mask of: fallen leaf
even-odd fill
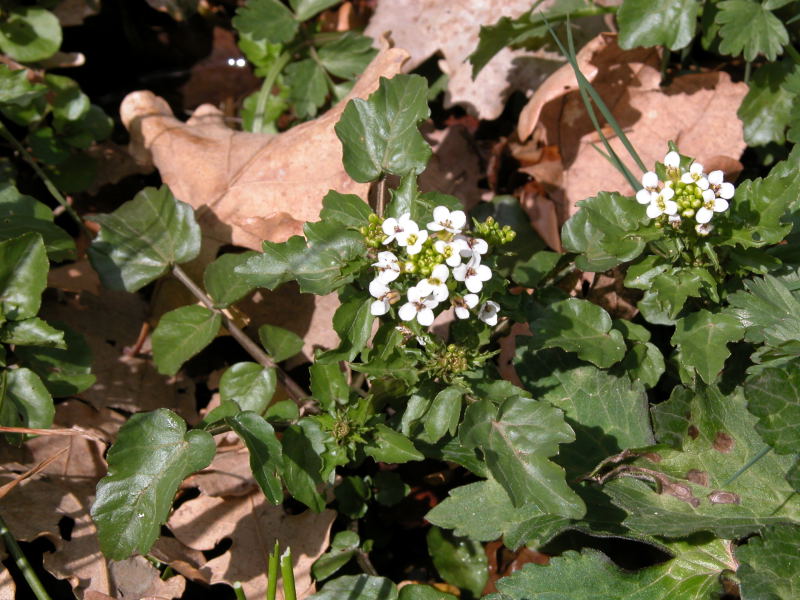
[[[619,49],[614,34],[601,34],[578,53],[579,65],[617,119],[646,166],[651,168],[656,160],[663,160],[669,139],[675,141],[682,153],[694,157],[703,165],[712,160],[732,165],[745,149],[742,125],[735,114],[748,88],[743,82],[734,83],[726,72],[700,72],[678,76],[665,88],[660,87],[660,59],[657,50],[640,48],[627,51]],[[571,67],[565,65],[540,88],[523,111],[518,124],[518,137],[524,141],[536,126],[542,128],[543,144],[557,146],[564,170],[559,182],[541,181],[562,186],[564,195],[559,212],[566,220],[575,210],[575,202],[593,196],[600,190],[618,191],[624,194],[634,193],[627,182],[592,146],[600,142],[578,93]],[[640,172],[617,138],[609,131],[611,145],[635,175]]]
[[[546,50],[533,51],[502,49],[484,68],[474,81],[472,77],[472,65],[466,59],[477,48],[480,25],[492,25],[504,16],[515,18],[532,9],[530,0],[457,0],[445,2],[438,0],[410,0],[400,3],[389,0],[379,0],[375,13],[364,33],[377,39],[387,32],[391,32],[391,38],[398,46],[409,49],[411,57],[404,69],[412,70],[439,52],[443,57],[438,66],[449,78],[444,106],[461,105],[483,119],[496,119],[502,112],[508,97],[513,91],[534,89],[565,61],[559,53]],[[582,19],[581,28],[575,32],[578,39],[588,39],[606,28],[601,19]],[[556,0],[546,0],[538,6],[544,10],[553,5]]]
[[[110,562],[110,570],[116,589],[114,593],[121,599],[133,598],[142,599],[149,597],[170,599],[181,597],[185,589],[185,578],[181,575],[175,575],[165,580],[160,579],[160,573],[144,556],[134,556],[124,560]]]
[[[228,550],[204,564],[199,570],[209,574],[210,583],[230,583],[241,581],[246,598],[264,597],[266,586],[266,572],[267,556],[273,549],[275,541],[279,541],[282,549],[291,547],[298,599],[304,598],[315,591],[310,574],[311,564],[328,548],[330,531],[336,512],[328,509],[320,513],[306,511],[298,515],[288,515],[282,507],[269,505],[260,490],[243,497],[225,498],[202,496],[182,504],[170,517],[168,526],[178,540],[194,550],[211,550],[227,537],[233,542]],[[282,588],[279,584],[278,599],[283,599]]]
[[[122,121],[131,133],[133,154],[141,161],[151,159],[177,198],[195,207],[205,237],[220,245],[231,244],[258,250],[264,240],[280,242],[301,231],[304,222],[317,220],[324,195],[331,189],[366,197],[369,184],[359,184],[349,178],[343,168],[341,145],[333,129],[350,98],[364,98],[377,89],[380,77],[390,77],[397,73],[408,55],[403,49],[383,49],[367,68],[347,97],[320,117],[277,135],[236,132],[225,125],[222,113],[211,105],[201,105],[186,124],[177,120],[165,101],[146,91],[133,92],[125,98],[120,109]]]
[[[595,304],[602,307],[614,318],[632,319],[639,312],[636,305],[641,298],[642,292],[638,290],[627,288],[623,285],[625,274],[617,267],[606,273],[594,273],[588,293],[585,298]]]
[[[196,487],[207,496],[217,497],[244,496],[254,491],[257,487],[249,463],[249,453],[246,447],[239,445],[218,450],[211,464],[206,468],[187,479],[183,485],[189,487]]]

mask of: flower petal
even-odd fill
[[[643,204],[649,204],[652,200],[653,192],[643,189],[641,190],[637,191],[636,195],[636,199],[638,203]]]
[[[381,298],[387,294],[390,291],[388,286],[385,282],[378,278],[372,280],[369,284],[369,289],[370,295],[376,298]]]
[[[720,170],[716,170],[709,173],[707,178],[710,184],[717,186],[723,184],[723,172]]]
[[[679,167],[680,161],[680,156],[676,151],[671,151],[666,154],[663,162],[665,166],[671,168],[675,168]]]
[[[713,207],[714,212],[722,212],[726,211],[729,207],[728,201],[722,198],[716,198]]]
[[[734,195],[735,189],[733,183],[726,182],[721,184],[719,191],[719,196],[724,199],[731,199]]]
[[[384,300],[376,300],[371,303],[370,309],[370,313],[374,316],[381,316],[387,313],[389,309],[389,303]]]
[[[410,302],[401,306],[398,311],[398,315],[402,321],[411,321],[416,317],[417,313],[417,308],[415,304]]]
[[[641,181],[643,188],[657,188],[659,181],[658,177],[656,173],[651,171],[647,171],[642,177]]]
[[[424,308],[417,313],[417,320],[421,325],[425,326],[429,326],[433,323],[434,319],[434,315],[433,311],[429,308]]]
[[[713,211],[708,209],[702,206],[697,212],[695,218],[697,222],[702,224],[707,223],[710,221],[713,215]]]
[[[466,294],[463,298],[464,301],[469,308],[474,308],[478,304],[479,298],[476,294]]]
[[[661,209],[654,203],[652,203],[647,206],[646,213],[649,218],[655,218],[661,215],[662,213]]]

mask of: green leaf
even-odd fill
[[[49,263],[42,239],[38,234],[29,233],[13,239],[0,242],[0,317],[9,320],[21,320],[35,317],[41,305],[41,295],[46,286]]]
[[[358,549],[360,542],[358,533],[348,530],[337,532],[331,543],[331,548],[314,562],[311,569],[312,575],[316,581],[320,581],[329,577],[350,561]]]
[[[318,108],[324,104],[328,93],[328,86],[324,72],[318,63],[311,59],[305,59],[300,61],[289,64],[285,70],[286,81],[290,88],[289,93],[289,100],[295,111],[297,117],[301,119],[312,118],[317,114]]]
[[[220,314],[202,306],[192,305],[178,308],[163,315],[152,335],[153,358],[159,372],[165,375],[175,375],[183,364],[206,347],[216,337],[221,325],[221,318]]]
[[[291,425],[284,432],[281,440],[284,460],[283,473],[284,481],[290,495],[316,512],[321,512],[325,507],[325,500],[316,488],[322,484],[321,472],[322,464],[320,454],[325,448],[318,441],[306,434],[305,429],[309,429],[309,434],[318,436],[321,432],[318,425],[314,426],[311,421],[303,420],[302,425]]]
[[[325,361],[337,361],[341,360],[352,361],[365,347],[371,335],[375,318],[372,314],[370,309],[373,298],[362,293],[354,293],[348,298],[341,298],[342,302],[335,312],[332,320],[333,327],[340,339],[339,347],[325,354]]]
[[[281,362],[298,354],[303,348],[304,342],[302,338],[293,332],[277,326],[266,324],[258,328],[258,334],[262,345],[275,362]]]
[[[506,489],[516,507],[532,502],[545,513],[580,518],[586,509],[582,501],[566,483],[564,470],[547,458],[558,453],[559,444],[572,442],[575,438],[574,432],[565,421],[562,411],[546,403],[523,397],[507,399],[501,406],[497,416],[491,420],[491,428],[483,449],[487,465],[495,479]]]
[[[338,512],[346,516],[351,519],[360,519],[366,515],[368,508],[367,502],[371,496],[371,489],[360,476],[347,476],[342,478],[338,485],[334,489],[334,495],[337,501]]]
[[[680,359],[686,368],[693,368],[706,384],[712,384],[718,377],[730,352],[727,347],[728,343],[742,339],[744,331],[735,316],[725,313],[712,313],[706,310],[700,310],[677,321],[676,329],[671,339],[671,343],[680,348]]]
[[[423,423],[427,441],[434,443],[447,433],[454,435],[458,426],[461,412],[463,391],[460,387],[451,386],[437,393],[425,415]]]
[[[7,182],[0,182],[0,240],[4,240],[17,237],[27,233],[39,233],[42,237],[48,256],[51,260],[58,261],[74,258],[75,254],[75,244],[71,237],[62,229],[53,223],[54,217],[51,209],[44,204],[27,195],[20,194],[15,186]]]
[[[591,471],[601,460],[627,449],[647,446],[655,442],[649,424],[648,403],[644,387],[639,383],[632,383],[627,376],[616,376],[578,360],[574,356],[557,349],[533,352],[529,345],[518,344],[515,368],[526,390],[538,400],[547,402],[564,411],[567,421],[575,433],[575,441],[561,446],[557,462],[567,468],[569,480]]]
[[[34,317],[24,320],[7,322],[0,326],[0,342],[22,346],[27,345],[62,348],[67,348],[63,332],[53,327],[41,319]]]
[[[306,21],[320,12],[338,3],[340,0],[290,0],[290,4],[295,13],[295,18],[299,21]]]
[[[57,52],[61,45],[62,39],[62,31],[57,17],[51,12],[41,7],[16,6],[6,11],[0,24],[0,50],[14,59],[24,63],[40,61],[48,58]]]
[[[640,342],[635,342],[631,347],[623,360],[620,364],[620,369],[627,374],[633,382],[641,381],[648,388],[654,388],[665,371],[665,365],[664,358],[658,347],[649,342],[644,343]]]
[[[373,213],[368,204],[358,196],[354,194],[342,194],[331,189],[323,198],[320,216],[320,221],[334,221],[346,227],[358,228],[364,225],[368,222],[369,216]]]
[[[735,555],[740,564],[736,574],[740,584],[741,597],[746,600],[791,600],[800,596],[800,554],[796,551],[800,545],[800,526],[773,526],[764,530],[759,537],[751,537],[747,543],[736,548]]]
[[[675,551],[675,557],[664,563],[631,572],[622,570],[598,550],[587,548],[580,553],[570,549],[557,557],[551,558],[547,566],[527,564],[521,569],[495,583],[499,593],[486,596],[486,600],[627,600],[705,600],[723,594],[720,580],[721,572],[731,567],[725,540],[713,540],[705,543],[680,542],[672,545],[670,549]]]
[[[788,33],[783,23],[771,12],[759,2],[751,0],[726,0],[716,4],[719,10],[714,21],[720,25],[719,34],[721,38],[719,49],[720,53],[735,56],[743,53],[745,61],[752,62],[760,54],[765,55],[768,61],[774,61],[778,55],[782,53],[783,47],[789,43]]]
[[[98,535],[102,551],[109,559],[122,560],[135,553],[146,554],[159,535],[161,526],[167,519],[176,492],[182,480],[190,474],[208,466],[217,450],[211,434],[200,430],[186,431],[186,423],[173,412],[163,408],[152,412],[135,414],[120,429],[117,439],[108,452],[108,474],[98,483],[96,498],[91,511],[92,517],[99,530]]]
[[[622,196],[617,193],[600,192],[597,196],[576,203],[581,209],[566,222],[562,229],[562,243],[566,251],[581,254],[576,259],[575,264],[580,270],[598,272],[607,270],[623,262],[630,261],[640,255],[646,243],[634,233],[642,223],[645,216],[643,207],[637,203],[634,198]]]
[[[716,294],[716,283],[706,268],[669,268],[662,274],[654,274],[660,269],[660,265],[647,273],[642,273],[638,280],[650,277],[649,288],[639,288],[647,290],[638,307],[645,319],[654,324],[669,325],[675,324],[689,297],[702,297],[704,293],[708,295]],[[635,283],[630,287],[636,287]]]
[[[435,526],[454,530],[455,534],[479,541],[492,541],[502,536],[504,544],[511,549],[516,549],[526,543],[536,535],[548,539],[563,530],[570,523],[569,519],[556,515],[546,515],[533,502],[519,507],[515,507],[503,487],[493,479],[489,479],[451,489],[448,497],[436,506],[424,518]]]
[[[541,347],[548,348],[557,347],[574,352],[580,357],[601,367],[607,367],[619,361],[625,356],[626,348],[622,334],[612,327],[612,320],[604,309],[588,301],[575,298],[571,298],[552,304],[531,322],[535,342]]]
[[[0,423],[4,426],[38,428],[48,428],[52,425],[55,412],[52,397],[37,374],[26,368],[2,370],[0,386],[2,393],[0,397]]]
[[[305,231],[308,242],[300,236],[293,236],[283,243],[263,242],[264,253],[251,258],[235,269],[236,273],[245,276],[251,284],[272,289],[287,281],[296,280],[302,292],[324,295],[348,283],[353,277],[343,273],[343,269],[351,264],[354,259],[364,257],[365,250],[363,238],[359,233],[345,229],[336,222],[306,223]]]
[[[421,584],[409,584],[400,589],[399,600],[458,600],[456,596],[441,591],[433,586]]]
[[[398,594],[395,584],[387,578],[367,575],[343,576],[329,582],[317,593],[307,597],[307,600],[397,600]]]
[[[241,362],[233,365],[225,371],[220,380],[219,388],[221,402],[234,400],[244,411],[252,411],[257,414],[263,414],[274,394],[276,387],[276,373],[274,368],[260,365],[253,362]]]
[[[344,79],[352,79],[361,74],[377,53],[376,49],[372,47],[373,39],[348,30],[339,38],[320,47],[317,51],[320,62],[324,68],[334,76]]]
[[[203,281],[205,289],[217,308],[225,308],[238,301],[251,292],[253,288],[244,277],[234,272],[235,268],[243,264],[252,257],[257,256],[257,252],[249,251],[237,254],[227,253],[220,256],[206,267],[203,277]]]
[[[400,464],[411,461],[420,461],[425,459],[424,455],[416,449],[412,441],[402,434],[382,424],[376,424],[373,437],[370,443],[364,446],[364,453],[372,458],[377,462],[384,462],[392,464]]]
[[[66,348],[33,346],[19,346],[15,347],[15,353],[20,363],[30,368],[38,374],[51,394],[56,397],[64,397],[79,394],[91,386],[96,380],[95,376],[91,374],[92,356],[91,350],[82,335],[74,331],[61,322],[53,322],[54,326],[63,331]]]
[[[766,63],[756,70],[748,83],[749,90],[736,113],[744,124],[744,140],[751,146],[758,146],[773,142],[783,144],[785,140],[785,130],[790,121],[792,108],[796,100],[796,95],[783,87],[792,73],[797,73],[794,63],[790,58],[782,61]]]
[[[745,328],[745,340],[756,343],[765,342],[772,346],[779,346],[784,343],[800,339],[800,300],[777,278],[768,275],[763,278],[757,278],[744,281],[743,284],[746,291],[740,290],[727,297],[731,307],[730,312],[738,319],[741,326]]]
[[[10,105],[23,107],[45,94],[47,90],[46,86],[39,83],[33,83],[28,80],[28,73],[27,69],[19,69],[13,70],[8,66],[4,64],[0,64],[0,105]]]
[[[283,490],[280,478],[282,467],[282,447],[271,425],[255,412],[245,410],[225,419],[226,423],[237,433],[247,446],[250,457],[250,465],[252,473],[265,495],[272,504],[279,505],[283,500]]]
[[[757,375],[748,377],[744,386],[745,396],[748,400],[748,410],[760,419],[755,429],[765,442],[771,446],[779,454],[800,454],[800,370],[796,365],[766,369]]]
[[[655,435],[659,443],[667,445],[677,450],[683,449],[684,441],[691,425],[691,411],[690,407],[693,396],[692,391],[679,385],[672,389],[670,397],[665,401],[655,404],[650,408],[652,416]]]
[[[326,411],[335,411],[337,406],[347,404],[350,394],[350,389],[345,375],[337,362],[324,363],[316,362],[309,368],[310,380],[310,387],[312,394]]]
[[[468,590],[475,597],[479,597],[488,580],[488,561],[483,546],[471,539],[456,536],[437,527],[432,527],[428,532],[426,537],[429,554],[438,573],[447,583]]]
[[[629,513],[623,524],[635,533],[673,537],[682,537],[700,531],[710,531],[720,537],[730,539],[741,537],[759,530],[766,525],[782,523],[800,523],[800,500],[784,477],[794,461],[793,457],[769,452],[748,466],[764,449],[764,443],[754,428],[757,418],[747,411],[745,398],[740,387],[726,396],[713,387],[700,392],[685,392],[684,415],[689,422],[689,433],[683,441],[683,451],[663,447],[642,455],[624,468],[625,476],[607,482],[602,489],[616,504]]]
[[[51,103],[54,117],[54,126],[57,131],[61,131],[69,121],[77,121],[86,116],[90,109],[91,105],[89,97],[81,91],[79,84],[74,80],[68,77],[48,73],[45,77],[45,82],[53,96]]]
[[[411,489],[409,485],[405,483],[400,475],[392,471],[380,471],[372,477],[372,483],[375,490],[375,498],[377,502],[385,506],[394,506],[398,504],[409,494]]]
[[[418,124],[431,115],[427,103],[427,81],[419,75],[397,75],[391,79],[381,78],[379,88],[367,100],[353,99],[348,103],[335,127],[336,133],[343,145],[343,163],[348,174],[357,181],[362,183],[372,181],[384,174],[404,175],[422,173],[431,155],[431,150],[418,129]]]
[[[695,0],[647,0],[635,2],[623,2],[617,13],[617,21],[619,28],[619,46],[624,49],[630,49],[638,46],[649,47],[662,45],[674,51],[685,47],[694,39],[699,5]]]
[[[111,214],[97,215],[91,218],[103,227],[88,251],[91,262],[106,287],[133,292],[162,276],[173,265],[187,262],[199,256],[201,236],[192,207],[175,199],[167,186],[158,189],[148,187],[139,192],[134,199],[124,204]]]
[[[243,38],[255,41],[266,41],[272,43],[285,43],[290,41],[295,37],[299,25],[289,10],[279,0],[248,0],[245,5],[238,8],[231,24]]]

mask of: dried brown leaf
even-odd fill
[[[263,597],[266,589],[266,569],[267,557],[277,538],[282,548],[291,547],[294,563],[294,571],[299,600],[314,592],[310,572],[311,564],[327,549],[331,525],[336,515],[334,511],[326,510],[319,514],[308,511],[298,515],[288,515],[281,506],[275,507],[266,502],[262,492],[258,491],[242,498],[222,498],[202,496],[182,504],[171,516],[168,525],[178,540],[194,550],[210,550],[226,538],[232,539],[232,546],[221,555],[204,564],[199,571],[209,574],[210,583],[241,581],[247,598]],[[282,588],[277,595],[282,600]]]

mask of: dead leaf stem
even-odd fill
[[[383,218],[385,204],[386,188],[386,178],[385,174],[382,174],[376,183],[376,213],[379,217]]]
[[[13,557],[16,565],[22,573],[35,597],[39,600],[50,600],[50,597],[36,574],[16,540],[10,531],[2,516],[0,516],[0,535],[8,551]]]
[[[265,367],[274,368],[278,379],[283,385],[290,396],[295,400],[299,400],[308,396],[301,386],[294,381],[291,377],[276,364],[274,360],[270,357],[222,311],[214,306],[213,302],[208,296],[177,264],[172,267],[172,274],[199,300],[208,308],[220,315],[224,326],[255,361]]]

